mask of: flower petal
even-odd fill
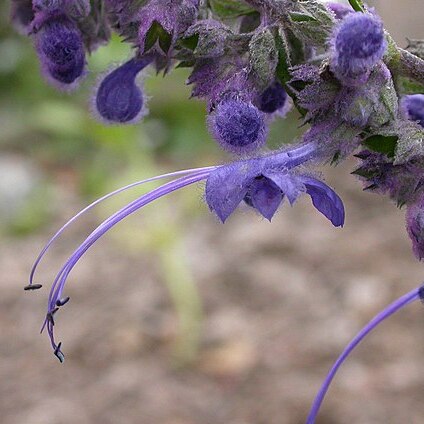
[[[256,167],[256,163],[251,161],[239,162],[220,167],[211,172],[207,180],[205,193],[206,197],[206,201],[211,211],[215,213],[223,223],[234,211],[247,194],[248,188],[250,183],[257,174]]]
[[[302,180],[299,176],[289,173],[285,171],[279,172],[264,172],[263,174],[277,185],[285,196],[287,197],[292,206],[301,193],[305,192],[305,187]]]
[[[246,203],[255,208],[263,216],[270,221],[280,205],[283,199],[283,195],[279,187],[271,180],[265,177],[254,179],[250,185],[247,195],[245,198]]]
[[[302,177],[302,180],[306,188],[306,192],[311,196],[312,202],[316,209],[329,219],[335,227],[344,226],[345,213],[344,206],[340,198],[331,188],[321,181],[310,177]]]

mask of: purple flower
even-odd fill
[[[277,112],[281,113],[282,115],[286,114],[291,105],[289,101],[288,96],[285,90],[279,82],[275,82],[262,92],[257,101],[257,106],[259,110],[265,113],[270,114]]]
[[[285,196],[292,206],[300,195],[305,192],[310,195],[314,206],[336,226],[342,226],[344,222],[344,209],[342,201],[336,193],[322,181],[306,175],[295,173],[292,169],[312,157],[314,153],[314,147],[306,145],[293,150],[285,151],[269,156],[241,161],[225,166],[220,167],[212,171],[207,179],[206,188],[206,201],[209,207],[219,218],[223,223],[229,217],[243,200],[250,206],[254,207],[266,219],[271,220]]]
[[[424,128],[424,94],[415,94],[413,95],[408,95],[403,97],[401,101],[401,108],[405,116],[409,119],[418,122]]]
[[[48,80],[62,89],[72,89],[85,72],[85,54],[83,42],[81,34],[75,23],[64,15],[54,15],[46,20],[36,34],[36,45],[38,54],[42,68]]]
[[[342,84],[355,86],[360,85],[366,81],[372,68],[382,59],[387,47],[382,22],[377,16],[369,14],[359,13],[353,13],[346,16],[340,23],[333,35],[331,42],[332,46],[331,63],[331,69]]]
[[[424,259],[424,196],[421,196],[418,200],[407,208],[406,217],[406,225],[408,234],[412,241],[413,245],[413,250],[417,258],[420,260]]]
[[[209,115],[208,120],[209,127],[211,132],[223,148],[228,151],[239,154],[249,153],[264,145],[267,134],[267,128],[265,123],[263,114],[251,103],[235,98],[230,97],[221,101],[213,112]]]
[[[94,111],[103,120],[109,123],[133,123],[140,119],[145,114],[144,105],[145,101],[141,89],[137,86],[136,81],[137,75],[151,62],[152,57],[148,56],[142,59],[132,59],[114,70],[105,77],[100,84],[97,90],[94,105]]]

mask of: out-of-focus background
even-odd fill
[[[226,161],[209,137],[204,124],[205,107],[200,101],[188,100],[190,89],[183,84],[188,74],[180,69],[165,79],[152,74],[146,78],[150,115],[143,123],[133,127],[103,127],[90,117],[88,97],[96,75],[130,54],[117,40],[90,57],[92,75],[77,94],[67,95],[55,92],[43,82],[30,41],[14,32],[7,24],[7,1],[0,5],[0,286],[0,423],[10,424],[302,424],[317,389],[333,360],[358,329],[385,305],[424,280],[423,267],[414,259],[404,227],[404,214],[386,199],[362,192],[360,183],[350,174],[354,161],[325,171],[328,183],[335,187],[346,203],[347,219],[344,229],[334,229],[304,198],[292,209],[285,206],[270,224],[248,211],[238,213],[224,226],[218,223],[202,202],[202,189],[193,187],[161,201],[124,222],[92,248],[71,275],[67,292],[72,300],[57,318],[57,333],[67,358],[62,366],[53,356],[46,336],[37,335],[43,318],[49,285],[63,261],[96,224],[141,192],[138,188],[99,207],[71,228],[49,253],[36,279],[46,285],[41,292],[23,293],[32,262],[50,235],[67,219],[93,199],[126,183],[168,171]],[[360,347],[341,370],[325,402],[319,424],[424,424],[424,356],[423,307],[416,303],[387,322]],[[422,0],[381,0],[373,2],[388,28],[402,46],[404,37],[424,38]],[[271,143],[289,142],[298,134],[296,114],[292,113],[287,121],[274,123]]]

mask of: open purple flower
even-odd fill
[[[99,203],[130,188],[153,181],[165,178],[174,178],[174,180],[160,186],[134,200],[116,212],[100,224],[75,250],[56,275],[49,294],[46,317],[42,329],[46,329],[55,355],[63,362],[64,356],[61,350],[61,344],[55,341],[55,317],[61,308],[68,303],[69,297],[64,294],[65,286],[69,276],[75,266],[92,245],[122,220],[154,201],[173,192],[206,179],[206,200],[210,208],[224,221],[243,200],[256,209],[265,217],[270,220],[286,196],[292,205],[299,195],[305,192],[311,196],[314,206],[336,226],[342,226],[344,222],[344,209],[342,201],[332,189],[322,182],[310,176],[293,172],[294,168],[314,158],[316,151],[315,145],[309,144],[285,150],[269,156],[236,162],[231,165],[216,167],[216,166],[180,171],[155,177],[128,185],[104,196],[91,204],[73,217],[57,231],[44,247],[35,261],[30,274],[30,281],[24,290],[36,290],[43,287],[34,281],[35,272],[44,256],[52,244],[73,222]]]
[[[271,220],[285,196],[292,205],[302,193],[309,194],[316,209],[329,219],[336,226],[343,226],[345,213],[343,203],[337,194],[328,186],[318,179],[299,173],[294,172],[293,168],[307,160],[310,154],[310,146],[303,146],[291,151],[289,157],[286,151],[269,156],[241,161],[225,166],[220,167],[212,171],[207,179],[206,188],[206,200],[210,208],[219,218],[223,223],[229,217],[243,200],[249,205],[255,208],[266,219]]]

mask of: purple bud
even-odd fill
[[[100,84],[97,91],[95,101],[95,110],[102,119],[110,123],[134,123],[143,117],[145,113],[144,106],[145,100],[141,89],[137,86],[136,81],[137,76],[151,61],[150,57],[142,59],[132,59],[114,70],[105,77]]]
[[[32,2],[34,11],[48,14],[51,13],[60,12],[68,16],[73,18],[80,19],[87,17],[89,15],[91,8],[89,0],[33,0]]]
[[[267,129],[265,124],[263,115],[252,103],[234,99],[228,99],[220,102],[213,113],[209,116],[208,121],[210,130],[216,139],[225,150],[235,153],[240,154],[252,152],[262,146],[266,142]]]
[[[336,18],[337,19],[341,20],[342,19],[347,15],[351,13],[355,13],[353,9],[349,6],[341,3],[331,2],[326,4],[327,8],[329,8],[334,14]]]
[[[384,33],[384,29],[381,20],[376,16],[370,14],[358,13],[353,13],[348,15],[343,19],[333,35],[332,44],[332,48],[331,69],[339,80],[345,85],[360,85],[366,81],[372,68],[381,60],[386,50],[387,44]]]
[[[62,15],[53,17],[45,21],[39,32],[36,35],[36,41],[37,49],[42,68],[48,79],[57,84],[61,88],[67,89],[72,88],[74,83],[83,76],[85,69],[85,55],[82,37],[80,32],[76,25],[69,19]]]
[[[424,128],[424,94],[415,94],[413,95],[408,95],[403,97],[401,101],[401,108],[406,117],[411,120],[419,123]]]
[[[424,257],[424,197],[422,196],[417,202],[407,207],[406,220],[407,231],[412,241],[413,245],[413,250],[417,258],[421,261]]]
[[[258,109],[264,113],[271,114],[275,112],[283,109],[287,102],[288,96],[282,85],[278,82],[276,82],[268,87],[260,96],[258,103]]]
[[[31,0],[12,0],[11,5],[11,20],[17,30],[26,35],[30,32],[31,28],[31,23],[34,18],[34,14]]]

